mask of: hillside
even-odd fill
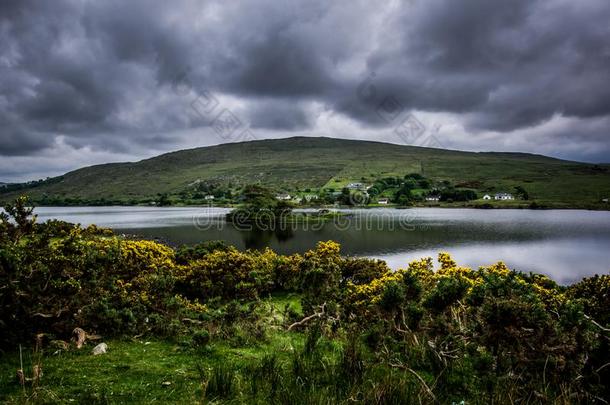
[[[84,201],[104,200],[116,203],[135,203],[157,198],[159,194],[175,195],[186,192],[203,183],[221,184],[235,189],[250,183],[260,183],[278,190],[292,191],[297,189],[329,187],[339,189],[349,182],[372,182],[380,178],[417,172],[434,181],[446,180],[458,186],[466,187],[481,193],[512,191],[515,186],[522,186],[529,192],[531,200],[558,206],[588,206],[602,208],[608,205],[599,202],[610,195],[610,165],[597,165],[566,161],[538,155],[519,153],[475,153],[362,141],[327,138],[297,137],[227,144],[179,151],[132,163],[117,163],[98,165],[79,169],[58,177],[30,185],[19,191],[4,191],[0,196],[4,201],[24,192],[40,203],[55,198],[70,198]]]

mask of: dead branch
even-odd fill
[[[410,372],[411,373],[419,380],[433,400],[436,401],[436,397],[432,391],[420,375],[416,372],[410,368],[401,363],[389,363],[389,366],[392,367],[402,369]]]
[[[302,325],[315,318],[320,318],[325,314],[325,310],[326,302],[321,305],[320,310],[320,311],[306,317],[299,321],[292,324],[288,327],[288,331],[290,331],[294,328]]]
[[[591,323],[599,328],[603,331],[606,332],[610,332],[610,329],[608,328],[606,328],[601,325],[589,316],[587,315],[585,315],[585,318],[589,320]]]
[[[198,325],[200,325],[204,323],[203,321],[193,319],[189,318],[182,318],[182,322],[187,323]]]

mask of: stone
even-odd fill
[[[75,340],[77,349],[81,349],[84,344],[86,340],[86,332],[81,328],[76,327],[73,331],[73,340]]]
[[[94,355],[106,354],[108,347],[106,343],[101,343],[99,344],[93,348],[92,353]]]

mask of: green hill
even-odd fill
[[[364,182],[371,183],[377,179],[417,172],[434,181],[448,181],[456,186],[475,190],[478,194],[513,191],[515,186],[521,186],[527,190],[531,200],[554,206],[604,208],[609,205],[600,201],[610,196],[610,164],[598,165],[561,160],[538,155],[519,153],[476,153],[407,146],[375,142],[327,138],[296,137],[290,138],[227,144],[179,151],[132,163],[117,163],[98,165],[75,170],[62,176],[27,185],[16,191],[14,186],[0,191],[0,199],[7,200],[18,194],[29,194],[35,201],[44,203],[57,199],[74,199],[86,202],[103,199],[115,203],[135,203],[157,198],[159,194],[178,195],[187,193],[198,185],[212,183],[235,189],[250,183],[260,183],[278,190],[293,191],[297,189],[340,188],[350,182]]]

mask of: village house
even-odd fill
[[[494,197],[495,200],[514,200],[514,196],[508,193],[496,193]]]
[[[292,197],[288,194],[278,194],[277,196],[276,194],[276,199],[279,200],[283,201],[287,201],[291,200]]]
[[[492,198],[489,194],[485,194],[482,198],[484,199],[482,200],[491,200]]]
[[[426,201],[431,202],[438,202],[440,200],[440,196],[434,195],[430,195],[425,198]]]
[[[216,198],[212,195],[206,195],[204,198],[204,199],[210,201],[208,200],[213,200]]]
[[[383,205],[387,205],[389,202],[390,201],[386,198],[382,198],[378,200],[378,204]]]
[[[364,188],[364,184],[362,183],[349,183],[347,186],[348,189],[362,189]]]

